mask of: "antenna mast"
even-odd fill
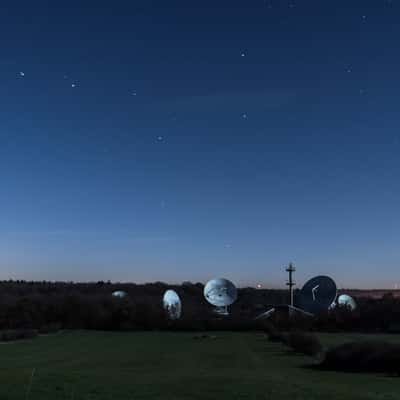
[[[293,292],[293,288],[296,284],[293,280],[293,274],[296,270],[292,263],[289,263],[289,265],[286,269],[286,272],[288,272],[289,278],[286,284],[288,287],[289,285],[290,299],[290,306],[293,307],[294,305],[294,299]]]

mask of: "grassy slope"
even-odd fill
[[[290,353],[280,345],[267,342],[262,336],[252,333],[216,333],[217,339],[195,340],[191,333],[116,333],[94,332],[72,332],[43,337],[30,341],[0,345],[0,400],[24,399],[32,369],[36,368],[29,400],[86,399],[128,400],[133,399],[191,399],[214,400],[235,399],[306,400],[321,399],[359,400],[400,399],[400,379],[374,375],[344,374],[314,371],[301,366],[311,362],[308,358]],[[359,337],[356,335],[322,335],[324,342],[330,344],[341,342]],[[400,340],[392,335],[390,340]]]

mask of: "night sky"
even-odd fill
[[[132,1],[2,1],[0,17],[0,279],[150,281],[204,281],[215,276],[224,276],[239,285],[262,283],[266,287],[283,286],[286,277],[284,266],[291,261],[296,264],[298,285],[316,274],[330,274],[341,287],[393,287],[400,282],[400,158],[400,5],[397,0],[289,1],[282,0]]]

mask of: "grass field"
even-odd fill
[[[214,333],[215,339],[195,339],[193,333],[148,332],[130,333],[88,332],[67,332],[54,335],[44,336],[29,341],[0,344],[0,400],[28,399],[33,400],[81,399],[94,400],[178,399],[231,400],[237,399],[304,400],[322,399],[353,400],[383,400],[400,399],[400,379],[381,375],[369,375],[315,371],[304,367],[313,362],[309,358],[291,353],[282,345],[268,342],[263,336],[253,333]],[[330,345],[360,338],[360,335],[333,335],[325,334],[320,336],[325,344]],[[400,337],[387,336],[390,341],[400,341]]]

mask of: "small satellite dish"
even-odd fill
[[[229,315],[228,306],[232,304],[236,301],[237,297],[237,290],[234,284],[230,281],[226,279],[222,278],[209,280],[204,288],[204,297],[208,302],[216,307],[215,312],[221,315]]]
[[[124,291],[114,291],[112,294],[113,297],[122,298],[124,298],[128,296],[126,292]]]
[[[315,314],[329,309],[336,298],[337,294],[337,288],[335,283],[330,277],[326,276],[318,276],[311,279],[305,284],[301,290],[300,295],[300,299],[299,304],[302,309],[310,313]]]
[[[169,319],[174,320],[178,319],[181,317],[182,309],[182,304],[179,295],[173,290],[167,290],[164,295],[163,298],[163,306],[168,315]]]
[[[339,307],[345,307],[353,311],[357,308],[357,305],[354,299],[350,296],[346,294],[343,294],[339,296],[337,300],[337,303]]]

